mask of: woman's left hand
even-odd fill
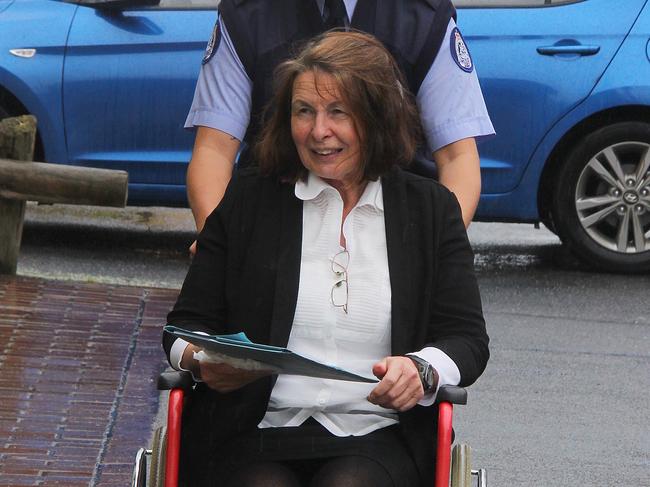
[[[391,356],[383,359],[373,366],[373,374],[380,379],[379,384],[369,393],[368,400],[372,403],[387,408],[403,412],[412,408],[423,398],[424,392],[417,368],[410,358],[399,356]]]

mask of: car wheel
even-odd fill
[[[600,129],[585,137],[569,155],[565,163],[558,173],[556,181],[556,190],[553,196],[553,219],[561,239],[580,259],[603,269],[618,272],[642,272],[650,269],[650,124],[635,122],[622,122]]]

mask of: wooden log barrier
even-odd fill
[[[0,120],[0,274],[15,274],[22,233],[25,205],[25,201],[37,201],[43,203],[57,203],[125,207],[127,198],[128,174],[124,171],[109,170],[36,162],[29,162],[33,157],[36,129],[36,120],[32,115]]]
[[[121,171],[81,167],[47,163],[31,162],[22,162],[10,160],[0,159],[0,198],[30,201],[37,201],[43,203],[56,203],[124,207],[126,203],[128,176],[125,171]]]

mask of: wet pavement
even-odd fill
[[[152,422],[158,409],[158,394],[153,378],[166,366],[160,343],[160,327],[178,291],[172,290],[47,280],[25,277],[0,276],[0,451],[0,486],[59,486],[122,487],[130,485],[133,460],[137,449],[149,442]]]

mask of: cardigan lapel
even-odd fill
[[[300,271],[302,240],[302,201],[295,197],[293,185],[281,184],[281,204],[279,220],[280,224],[276,229],[279,241],[278,258],[278,265],[276,277],[274,302],[270,334],[270,345],[286,347],[289,337],[294,318],[298,293]]]
[[[400,170],[396,169],[382,177],[388,263],[391,288],[391,354],[400,355],[411,351],[415,322],[414,323],[415,312],[412,297],[416,285],[413,281],[414,272],[412,272],[414,250],[412,243],[413,239],[412,224],[409,217],[408,202],[404,179]]]

